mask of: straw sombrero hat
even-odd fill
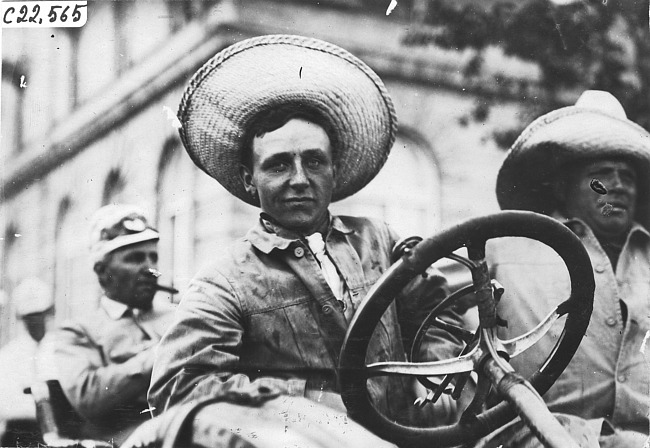
[[[393,104],[381,80],[366,64],[348,52],[332,44],[312,38],[287,35],[269,35],[244,40],[221,51],[201,67],[191,79],[180,104],[178,115],[181,124],[180,135],[185,147],[195,164],[209,175],[219,181],[229,192],[248,203],[259,206],[258,199],[246,193],[238,174],[245,145],[246,131],[259,114],[275,108],[294,104],[311,108],[329,121],[337,143],[334,158],[338,181],[332,197],[333,202],[356,193],[377,174],[385,162],[396,135],[397,123]]]
[[[607,157],[628,159],[637,170],[638,194],[637,218],[648,228],[650,223],[650,134],[643,128],[628,119],[621,104],[608,92],[591,90],[583,93],[574,106],[565,107],[551,112],[538,118],[527,127],[511,147],[498,174],[496,190],[498,202],[502,209],[512,209],[529,210],[547,214],[554,212],[556,208],[552,185],[555,175],[562,166],[570,162]]]

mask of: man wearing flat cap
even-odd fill
[[[650,134],[627,118],[622,106],[611,94],[601,91],[585,91],[574,106],[558,109],[539,118],[526,128],[510,150],[498,175],[496,193],[501,208],[527,210],[547,214],[560,220],[580,238],[590,256],[596,284],[593,309],[589,326],[578,350],[567,368],[544,396],[547,405],[583,446],[620,447],[642,447],[648,436],[650,401],[650,367],[644,351],[650,324]],[[500,313],[508,317],[508,327],[500,329],[504,338],[521,334],[541,321],[548,312],[569,296],[569,278],[561,259],[549,248],[535,241],[510,238],[491,242],[487,252],[493,274],[513,300],[500,300]],[[553,348],[560,333],[559,327],[523,355],[511,361],[518,372],[528,376]],[[520,422],[515,422],[483,446],[535,446],[536,440]],[[509,445],[515,439],[519,444]]]
[[[260,218],[246,235],[196,274],[178,309],[176,321],[160,343],[148,398],[158,412],[180,403],[196,402],[223,390],[241,388],[251,383],[268,386],[288,395],[306,397],[345,412],[334,373],[347,327],[368,290],[390,266],[390,256],[397,237],[386,224],[365,218],[331,215],[329,204],[356,193],[375,176],[384,163],[395,138],[396,120],[393,105],[380,78],[365,64],[341,48],[322,41],[296,36],[263,36],[234,44],[207,62],[191,80],[180,107],[181,137],[194,162],[240,200],[261,208]],[[427,277],[428,294],[391,304],[381,321],[368,349],[369,361],[405,360],[404,340],[413,335],[414,328],[445,292],[445,280],[434,274]],[[405,379],[381,377],[369,381],[369,392],[377,407],[390,417],[404,421],[412,417],[414,393]]]
[[[22,280],[12,292],[12,301],[17,319],[23,322],[23,331],[0,350],[0,395],[0,446],[15,446],[19,444],[35,444],[40,441],[33,398],[23,393],[24,389],[31,386],[37,378],[38,351],[40,342],[53,323],[54,301],[51,288],[38,277],[29,277]]]
[[[98,307],[84,317],[66,323],[48,335],[43,344],[43,376],[59,380],[66,396],[79,415],[87,422],[84,437],[120,443],[135,427],[149,416],[146,394],[150,379],[154,356],[154,349],[173,317],[174,307],[164,300],[153,300],[157,290],[158,232],[150,227],[142,211],[136,206],[118,204],[105,206],[98,210],[91,219],[91,254],[94,270],[103,291]]]

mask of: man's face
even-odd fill
[[[54,308],[51,308],[46,311],[28,314],[22,317],[22,319],[27,330],[30,335],[35,341],[40,342],[51,325],[54,311]]]
[[[135,308],[150,309],[156,291],[157,277],[151,274],[150,269],[157,269],[158,254],[157,249],[157,241],[146,241],[121,248],[111,252],[105,261],[98,264],[95,269],[98,275],[99,280],[107,296],[112,299]]]
[[[635,215],[637,194],[636,172],[628,162],[620,160],[596,160],[578,166],[568,178],[566,187],[565,210],[568,216],[582,219],[594,232],[599,237],[619,238],[625,235],[631,227]],[[590,187],[592,179],[598,179],[607,189],[607,194],[599,194]]]
[[[309,234],[321,229],[328,217],[327,211],[335,184],[331,144],[326,132],[319,126],[300,119],[291,119],[284,126],[253,140],[252,173],[249,168],[242,166],[241,175],[248,193],[258,193],[262,210],[274,218],[281,225],[290,230],[305,234]]]

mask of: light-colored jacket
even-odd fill
[[[36,365],[38,361],[38,343],[25,332],[12,340],[0,349],[0,398],[0,423],[10,420],[35,420],[36,416],[33,397],[24,393],[24,389],[31,386],[36,379]]]
[[[594,422],[599,431],[602,419],[606,419],[618,429],[648,433],[648,415],[650,403],[650,352],[646,348],[650,325],[650,233],[639,224],[634,225],[621,252],[615,273],[608,257],[591,230],[581,221],[573,219],[565,223],[580,239],[588,251],[592,264],[596,285],[593,311],[588,329],[576,354],[566,369],[544,397],[551,411],[575,415]],[[500,303],[499,314],[508,320],[508,327],[500,329],[500,337],[505,338],[513,337],[531,329],[561,302],[569,298],[569,277],[562,261],[554,251],[541,243],[523,238],[504,238],[488,242],[486,254],[493,276],[504,285],[506,291]],[[517,371],[528,377],[551,351],[564,323],[562,318],[548,335],[530,350],[510,361]],[[625,318],[622,306],[627,310]]]
[[[155,299],[153,308],[145,313],[104,297],[100,298],[100,307],[85,317],[67,322],[56,330],[48,333],[41,344],[41,364],[38,375],[44,379],[58,379],[66,396],[79,415],[87,421],[85,436],[97,439],[121,441],[139,424],[150,417],[146,398],[153,362],[153,351],[171,321],[175,307],[164,300]]]

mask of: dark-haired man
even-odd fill
[[[650,399],[650,370],[645,346],[650,330],[650,134],[627,118],[621,105],[610,93],[599,91],[586,91],[575,105],[559,109],[539,118],[526,129],[512,147],[498,175],[497,197],[502,208],[530,210],[550,215],[562,221],[581,239],[590,256],[596,283],[593,312],[585,337],[570,364],[544,397],[548,406],[583,446],[620,447],[642,447],[648,438]],[[508,327],[501,329],[504,339],[520,334],[539,322],[569,294],[569,279],[563,263],[551,249],[534,241],[522,239],[495,240],[488,248],[488,255],[493,274],[505,287],[506,294],[500,304],[500,312],[508,318]],[[517,372],[529,375],[553,348],[560,332],[558,327],[525,354],[511,361]],[[521,422],[515,422],[483,446],[529,446],[536,446],[536,440]]]
[[[196,275],[178,309],[178,319],[163,339],[156,359],[149,398],[158,411],[180,403],[196,402],[227,389],[238,389],[250,384],[267,385],[289,395],[309,398],[344,412],[335,375],[339,353],[349,322],[369,289],[390,265],[390,255],[397,238],[386,224],[363,218],[330,215],[329,204],[356,192],[372,179],[382,166],[395,137],[395,114],[383,84],[365,64],[338,47],[311,39],[292,36],[267,36],[238,43],[206,64],[216,64],[211,71],[200,70],[190,84],[180,111],[182,141],[195,162],[239,199],[261,208],[260,218],[248,233]],[[443,278],[429,275],[427,294],[397,300],[382,318],[368,350],[368,360],[405,360],[404,339],[413,334],[413,328],[445,291]],[[369,393],[382,411],[396,420],[409,421],[414,414],[412,385],[402,378],[380,378],[369,381]],[[214,96],[227,99],[214,104]],[[243,79],[233,73],[251,74]],[[244,104],[252,106],[242,115]]]
[[[44,341],[40,377],[59,380],[66,396],[76,411],[86,422],[83,437],[121,443],[135,427],[149,417],[146,395],[154,359],[154,349],[173,317],[174,307],[164,300],[153,300],[157,290],[158,232],[150,227],[141,209],[135,206],[118,204],[103,207],[96,212],[91,220],[91,252],[94,270],[104,293],[99,302],[99,306],[87,315],[75,318],[49,334]]]

